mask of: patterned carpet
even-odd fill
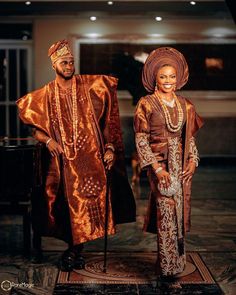
[[[142,294],[223,294],[221,290],[213,278],[200,256],[197,252],[191,252],[187,254],[187,265],[185,270],[181,275],[177,276],[174,283],[170,281],[159,283],[156,278],[155,273],[156,253],[108,253],[107,272],[103,273],[103,254],[93,253],[87,254],[86,261],[86,266],[84,270],[75,270],[71,272],[59,272],[56,286],[54,290],[54,295],[65,294]]]

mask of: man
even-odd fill
[[[42,180],[44,190],[42,194],[33,204],[33,229],[41,235],[54,236],[67,242],[70,246],[63,254],[59,265],[62,270],[67,270],[84,267],[84,261],[80,253],[83,247],[83,243],[104,236],[105,232],[105,216],[106,194],[109,193],[107,234],[115,234],[115,223],[131,222],[135,221],[135,204],[132,193],[128,183],[123,160],[123,147],[119,119],[119,115],[116,94],[117,79],[103,75],[74,75],[74,59],[67,41],[63,40],[57,42],[50,47],[48,52],[56,75],[56,79],[40,89],[26,95],[18,100],[19,115],[25,124],[31,125],[34,129],[34,137],[47,147],[47,153],[42,152],[40,165],[43,171]],[[111,185],[107,186],[107,173],[110,169]]]

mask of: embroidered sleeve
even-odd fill
[[[142,98],[141,98],[136,108],[134,118],[134,127],[135,135],[136,147],[138,155],[141,168],[152,164],[156,162],[157,162],[154,153],[153,153],[149,143],[150,133],[150,120],[152,113],[152,108],[149,103],[147,99],[144,97]]]
[[[136,133],[135,137],[136,145],[137,150],[139,158],[141,168],[143,168],[156,162],[158,162],[157,161],[154,154],[153,153],[149,144],[149,135],[145,133]]]
[[[189,159],[191,159],[196,165],[197,168],[198,166],[198,164],[200,160],[199,155],[195,142],[195,138],[193,136],[190,138],[189,155]]]

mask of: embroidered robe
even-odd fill
[[[118,105],[116,96],[117,78],[101,75],[76,75],[77,118],[76,156],[73,160],[74,153],[73,138],[73,117],[72,94],[59,88],[60,106],[62,119],[61,123],[58,118],[55,94],[55,81],[21,98],[17,102],[20,117],[24,123],[40,130],[63,146],[60,123],[66,132],[65,147],[71,156],[70,160],[63,154],[59,157],[51,157],[47,149],[40,150],[40,155],[37,165],[40,169],[41,177],[41,190],[33,201],[33,227],[40,235],[53,236],[70,242],[72,238],[73,244],[78,244],[104,236],[105,206],[105,201],[107,190],[107,176],[103,163],[104,147],[108,142],[115,146],[116,161],[111,173],[111,181],[109,188],[108,234],[115,234],[115,223],[135,222],[135,202],[128,182],[124,164],[124,151],[120,126]]]
[[[198,160],[198,152],[195,143],[194,136],[196,132],[202,125],[202,120],[196,113],[193,105],[188,100],[178,96],[183,112],[184,117],[182,125],[179,131],[175,132],[170,132],[167,127],[163,110],[159,102],[154,95],[149,95],[140,99],[135,112],[134,125],[137,151],[139,156],[140,164],[142,168],[147,168],[147,172],[151,190],[147,214],[145,221],[144,228],[147,231],[157,233],[158,256],[157,263],[158,272],[163,275],[174,275],[183,271],[186,262],[186,258],[184,248],[184,240],[185,232],[189,230],[190,226],[190,198],[191,182],[189,185],[183,184],[177,193],[170,198],[161,195],[158,189],[158,182],[151,165],[157,161],[162,163],[162,167],[177,177],[180,182],[182,172],[191,157],[196,163]],[[167,106],[172,122],[176,125],[178,121],[178,111],[176,106],[172,108]]]

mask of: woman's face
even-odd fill
[[[158,70],[156,80],[157,86],[159,91],[166,93],[169,93],[175,91],[177,79],[176,76],[176,70],[174,67],[167,65],[162,67]]]

